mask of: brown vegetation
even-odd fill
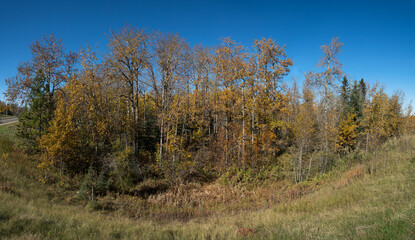
[[[129,26],[122,29],[111,33],[107,52],[101,57],[90,48],[83,49],[77,54],[66,51],[61,41],[52,36],[31,43],[32,59],[20,65],[15,77],[8,80],[7,100],[27,102],[28,106],[21,116],[18,131],[24,144],[17,152],[38,169],[32,173],[43,182],[56,184],[67,193],[65,200],[69,203],[89,203],[90,208],[108,211],[120,211],[134,218],[177,219],[187,220],[194,217],[215,215],[218,211],[227,214],[245,210],[265,208],[273,204],[300,198],[318,189],[321,182],[340,169],[346,172],[343,178],[332,183],[334,189],[344,188],[382,167],[374,158],[362,160],[362,156],[369,156],[390,139],[414,132],[414,121],[411,108],[404,112],[402,94],[387,95],[379,84],[370,85],[364,80],[349,82],[338,59],[343,44],[336,38],[322,48],[322,56],[316,71],[307,73],[302,87],[295,82],[290,86],[283,82],[294,62],[286,55],[285,48],[271,39],[254,40],[250,49],[226,37],[218,47],[190,46],[180,35],[146,31]],[[241,227],[241,235],[254,234],[254,229]]]

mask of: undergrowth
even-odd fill
[[[415,161],[413,136],[406,136],[399,139],[392,139],[374,153],[355,152],[338,159],[331,171],[316,175],[308,181],[295,184],[288,180],[283,180],[276,174],[277,170],[267,169],[255,174],[273,174],[275,181],[259,182],[264,178],[249,172],[241,172],[220,178],[216,181],[208,184],[190,183],[171,185],[168,181],[149,179],[137,185],[131,193],[123,195],[111,193],[96,196],[92,199],[87,196],[82,198],[77,187],[62,185],[63,180],[54,184],[44,184],[38,181],[40,172],[36,167],[36,159],[25,154],[17,148],[10,129],[5,129],[0,127],[0,239],[222,239],[373,239],[413,239],[415,230]],[[80,184],[82,179],[74,179],[75,184]]]

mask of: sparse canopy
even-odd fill
[[[30,100],[31,85],[38,72],[41,71],[45,79],[45,89],[48,95],[48,98],[52,98],[55,91],[64,85],[76,71],[75,67],[77,62],[78,57],[76,53],[68,52],[67,54],[61,40],[56,39],[53,35],[47,36],[44,35],[42,40],[38,40],[30,44],[30,49],[33,57],[28,61],[21,64],[17,67],[17,72],[15,76],[6,80],[6,84],[8,87],[6,93],[7,101],[14,102],[24,103]]]

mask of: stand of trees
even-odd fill
[[[231,169],[251,169],[255,171],[267,166],[279,164],[278,156],[290,152],[293,157],[291,168],[296,182],[307,180],[311,175],[328,171],[334,155],[358,149],[370,151],[390,137],[399,135],[410,129],[410,111],[403,113],[401,93],[388,97],[379,85],[370,86],[363,80],[350,82],[337,58],[343,44],[334,38],[330,44],[322,46],[323,55],[318,65],[320,71],[307,73],[301,90],[295,82],[290,88],[283,81],[294,62],[286,56],[285,48],[271,39],[254,40],[252,47],[246,47],[226,37],[218,47],[191,46],[177,34],[149,32],[126,25],[122,30],[111,33],[107,52],[101,57],[88,47],[77,54],[66,51],[61,41],[51,35],[31,44],[32,59],[20,65],[16,76],[7,80],[7,99],[13,102],[19,101],[27,106],[20,119],[20,134],[42,158],[39,166],[47,172],[58,171],[62,174],[75,174],[91,172],[117,190],[127,190],[144,179],[158,177],[178,181],[196,180],[207,181]]]
[[[14,103],[10,103],[3,101],[0,100],[0,114],[3,115],[14,116],[18,116],[22,111],[23,110],[18,104]]]

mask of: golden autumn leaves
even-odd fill
[[[177,34],[150,32],[127,26],[121,30],[111,33],[107,52],[101,58],[89,48],[80,51],[78,69],[73,65],[69,54],[65,55],[62,43],[53,38],[45,40],[42,56],[35,52],[31,67],[22,68],[17,77],[8,83],[10,99],[24,98],[24,90],[32,68],[54,66],[50,70],[51,96],[55,102],[54,116],[49,128],[39,140],[44,156],[40,166],[46,169],[63,166],[69,172],[75,173],[85,171],[91,164],[99,171],[116,175],[117,166],[124,166],[127,175],[137,181],[153,175],[176,179],[183,179],[208,171],[223,172],[231,167],[255,169],[267,164],[275,164],[278,156],[286,152],[292,154],[292,168],[297,182],[307,179],[313,172],[326,171],[330,162],[330,154],[344,148],[353,148],[359,144],[367,146],[375,140],[398,133],[401,125],[400,104],[375,87],[371,89],[369,96],[363,103],[363,116],[357,122],[355,113],[351,112],[342,117],[342,106],[338,97],[337,82],[344,74],[337,58],[343,44],[336,39],[322,47],[323,55],[318,65],[322,71],[307,73],[301,92],[295,84],[290,88],[282,81],[294,63],[285,53],[285,46],[281,46],[271,39],[254,40],[252,47],[248,48],[228,38],[216,47],[191,46]],[[47,59],[49,52],[58,59]],[[384,102],[389,102],[388,107],[383,106]],[[130,167],[135,172],[128,172]]]

